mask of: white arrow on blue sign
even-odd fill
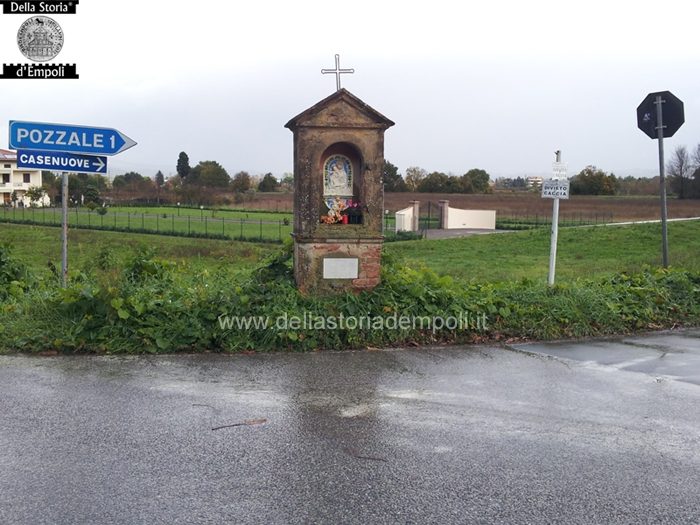
[[[111,128],[101,128],[36,122],[10,121],[9,128],[9,148],[20,150],[29,150],[52,151],[96,155],[114,155],[122,152],[134,146],[136,142],[120,132]]]
[[[97,173],[101,174],[106,173],[107,167],[107,158],[103,156],[93,156],[61,152],[40,151],[28,150],[17,150],[17,165],[19,168],[67,172],[90,173]]]

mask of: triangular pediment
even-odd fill
[[[289,121],[285,126],[292,130],[301,127],[339,127],[362,128],[374,128],[387,129],[395,124],[390,120],[345,89],[341,89],[298,115]]]

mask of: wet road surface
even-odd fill
[[[426,348],[369,352],[221,356],[217,355],[153,357],[0,357],[0,524],[130,523],[700,523],[700,392],[697,357],[700,331],[601,342],[495,347]],[[687,361],[666,369],[661,346]]]

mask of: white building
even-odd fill
[[[42,187],[42,175],[40,170],[20,169],[17,168],[17,157],[16,152],[8,150],[0,149],[0,205],[21,206],[25,206],[29,207],[32,203],[25,193],[32,187]],[[50,199],[45,195],[40,201],[32,204],[40,206],[46,206],[50,205]],[[13,201],[12,196],[15,192],[16,199]]]
[[[539,176],[528,176],[526,180],[527,182],[527,187],[530,188],[541,188],[543,183],[543,177]]]

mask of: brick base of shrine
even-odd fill
[[[294,240],[294,275],[298,289],[305,294],[329,294],[350,291],[358,293],[364,290],[369,290],[380,284],[381,258],[383,239],[379,239],[337,240],[332,239],[305,241]]]

